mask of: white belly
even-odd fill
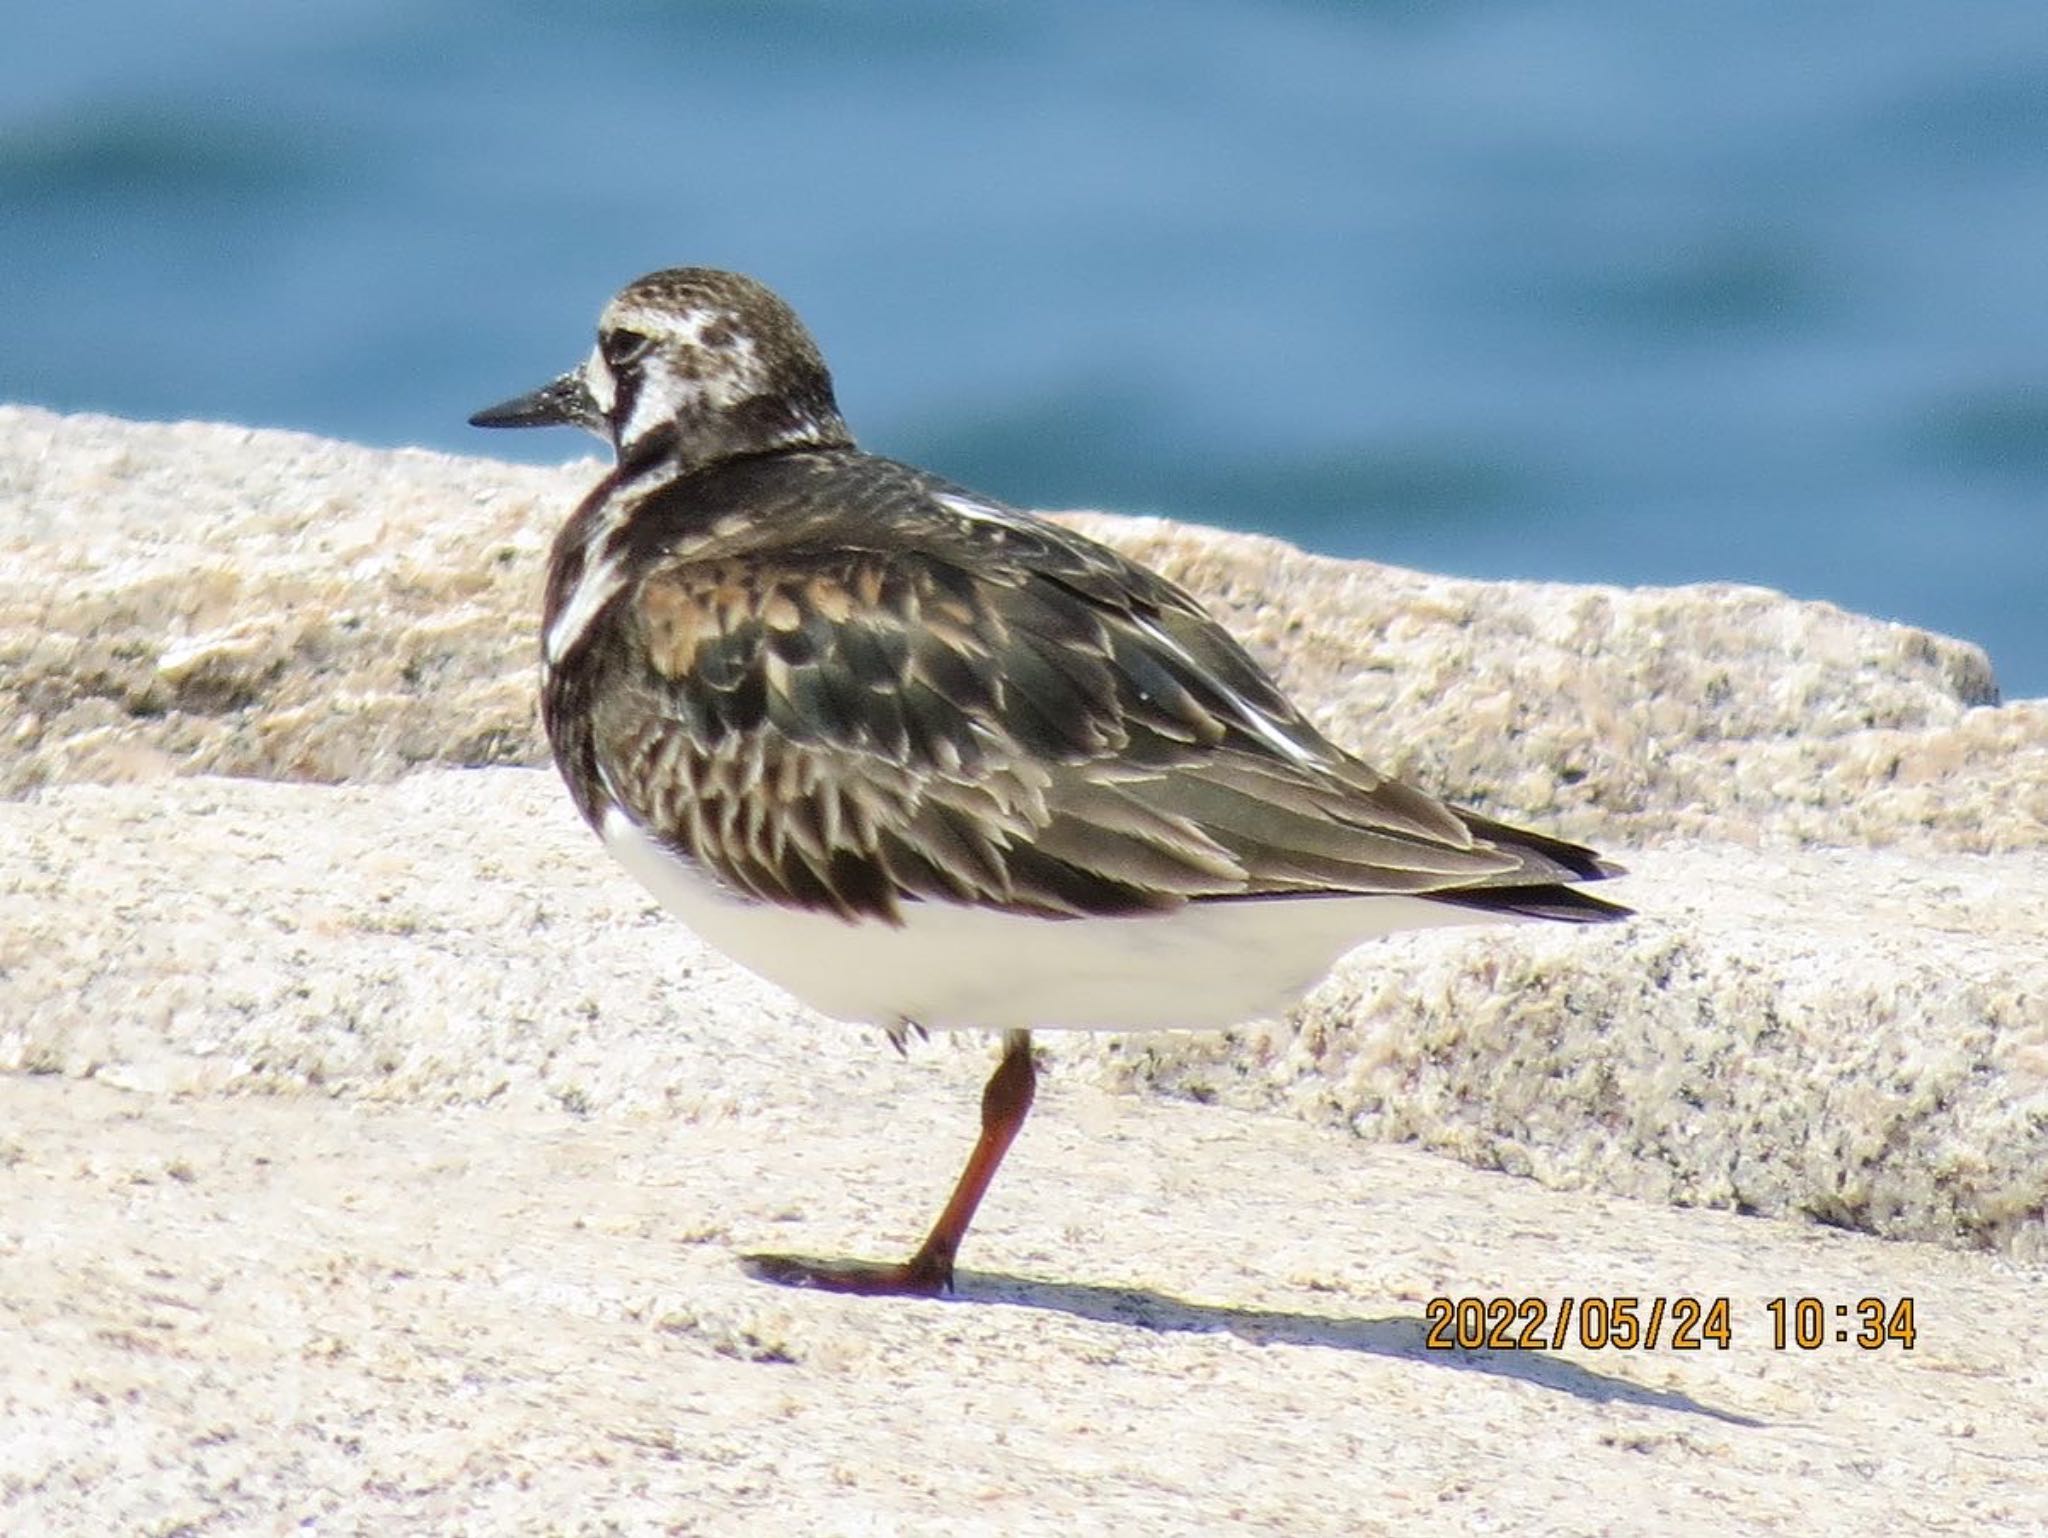
[[[1322,978],[1338,958],[1361,942],[1396,931],[1487,921],[1496,916],[1403,896],[1302,897],[1192,903],[1168,914],[1054,921],[955,904],[906,903],[902,926],[741,901],[661,846],[616,807],[607,814],[601,831],[611,853],[673,913],[709,944],[822,1013],[845,1020],[892,1026],[908,1021],[930,1029],[1213,1029],[1280,1013]]]

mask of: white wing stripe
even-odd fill
[[[617,557],[608,555],[582,573],[570,598],[548,628],[544,640],[544,659],[549,666],[558,666],[582,638],[606,603],[627,585]]]
[[[1136,628],[1199,674],[1236,709],[1240,724],[1289,760],[1306,767],[1317,767],[1317,761],[1307,750],[1280,731],[1268,717],[1212,673],[1208,673],[1182,646],[1150,620],[1136,620]]]

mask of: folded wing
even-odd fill
[[[1613,917],[1623,911],[1567,887],[1611,873],[1590,851],[1464,813],[1378,774],[1316,733],[1236,643],[1178,589],[1102,547],[1042,521],[992,508],[987,528],[943,510],[913,547],[798,540],[767,554],[672,560],[652,569],[614,619],[633,633],[610,654],[632,671],[594,692],[593,749],[609,791],[647,828],[748,896],[895,920],[904,901],[952,901],[1048,915],[1127,914],[1203,901],[1309,894],[1406,893],[1555,918]]]

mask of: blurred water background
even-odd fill
[[[742,268],[781,289],[817,331],[865,444],[1030,506],[1098,505],[1275,532],[1315,549],[1471,574],[1636,582],[1751,580],[1984,642],[2008,695],[2048,694],[2048,6],[2039,0],[1646,6],[1630,0],[1181,0],[1175,4],[873,0],[869,3],[82,0],[10,9],[0,64],[0,398],[149,418],[208,417],[482,454],[567,459],[594,447],[569,435],[477,435],[463,417],[574,362],[604,298],[642,270],[685,262]]]

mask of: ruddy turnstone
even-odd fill
[[[578,808],[620,862],[702,938],[824,1014],[889,1030],[975,1028],[1001,1032],[1001,1058],[983,1094],[981,1135],[946,1206],[915,1255],[896,1266],[754,1256],[756,1275],[833,1290],[930,1295],[950,1287],[957,1247],[1034,1098],[1033,1028],[1217,1028],[1284,1010],[1360,941],[1399,930],[1511,917],[1590,923],[1627,914],[1576,886],[1617,872],[1587,848],[1497,822],[1385,777],[1324,738],[1194,598],[1160,576],[1075,532],[854,446],[819,350],[792,310],[755,280],[711,269],[673,269],[635,280],[605,307],[589,359],[544,387],[470,418],[484,428],[577,424],[609,442],[617,462],[562,527],[550,555],[542,639],[542,714],[557,763]]]

